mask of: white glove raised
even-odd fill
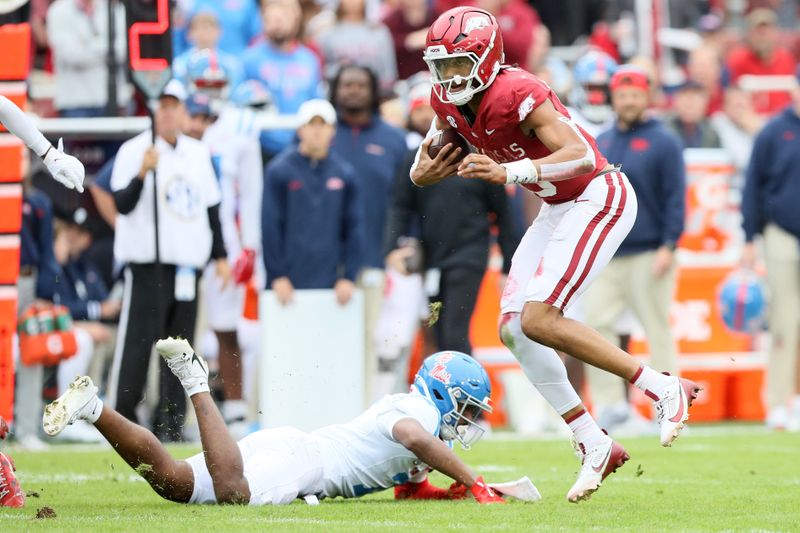
[[[51,147],[47,152],[43,160],[44,163],[54,179],[69,189],[77,189],[81,194],[84,190],[83,183],[85,176],[85,170],[83,165],[76,157],[63,153],[63,139],[59,139],[57,148]]]

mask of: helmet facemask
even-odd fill
[[[487,400],[482,401],[466,393],[459,388],[450,388],[448,391],[455,407],[451,412],[445,414],[442,418],[442,424],[440,430],[440,437],[445,440],[457,440],[464,449],[468,449],[482,437],[485,431],[476,421],[482,412],[491,413],[492,409]]]
[[[222,70],[216,70],[208,69],[201,78],[191,79],[191,83],[193,91],[207,96],[213,101],[227,100],[229,86],[227,78]]]
[[[461,52],[449,53],[444,46],[430,46],[425,50],[424,59],[429,68],[434,91],[439,99],[445,103],[451,103],[458,106],[467,104],[474,95],[488,87],[492,82],[499,71],[500,61],[491,66],[492,72],[487,81],[483,82],[479,74],[481,68],[487,56],[494,46],[496,33],[493,32],[489,43],[480,57],[473,52]],[[447,78],[449,67],[455,62],[467,62],[471,62],[471,67],[467,75],[453,75]],[[455,91],[452,88],[466,82],[463,89]],[[466,71],[466,68],[460,70]]]
[[[613,110],[610,103],[610,91],[607,84],[605,85],[589,85],[582,87],[584,95],[579,108],[584,117],[596,124],[602,124],[610,121],[613,117]]]

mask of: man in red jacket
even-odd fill
[[[731,84],[737,84],[742,76],[747,75],[765,76],[772,75],[781,75],[792,76],[795,71],[795,62],[790,52],[778,46],[779,30],[777,26],[777,15],[773,10],[766,8],[756,8],[747,15],[747,43],[731,51],[726,59],[726,64],[729,71]],[[762,91],[753,94],[753,103],[757,112],[770,115],[774,114],[788,105],[792,101],[789,91]]]

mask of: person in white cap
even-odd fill
[[[334,289],[338,303],[344,306],[351,298],[356,277],[363,263],[363,217],[358,188],[352,167],[329,149],[335,133],[336,113],[332,105],[325,100],[315,99],[303,103],[298,110],[301,125],[297,131],[299,143],[286,149],[273,159],[266,168],[262,207],[262,238],[268,288],[273,289],[282,305],[291,304],[295,289]]]

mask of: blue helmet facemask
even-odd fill
[[[481,437],[485,431],[476,421],[483,412],[489,413],[493,410],[490,404],[491,386],[487,373],[479,363],[469,356],[460,352],[447,351],[434,354],[425,359],[414,380],[413,389],[430,400],[441,414],[440,438],[446,441],[458,441],[466,450]]]

